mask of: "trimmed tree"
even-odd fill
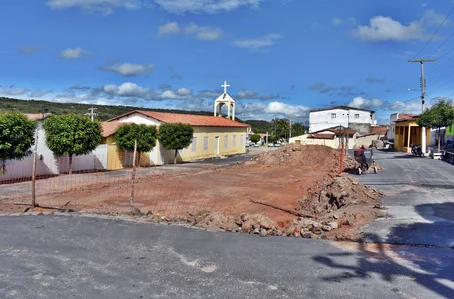
[[[6,160],[17,159],[22,159],[32,153],[31,147],[34,143],[34,132],[37,125],[37,121],[30,120],[23,114],[16,112],[6,112],[0,114],[0,158],[2,162],[2,175],[6,173],[6,166],[5,164]]]
[[[273,144],[274,144],[278,141],[278,137],[273,135],[269,136],[269,141]]]
[[[254,143],[255,143],[259,142],[261,138],[259,134],[254,134],[250,136],[250,141]]]
[[[168,150],[175,150],[174,163],[176,165],[178,150],[182,149],[187,148],[192,142],[194,131],[191,125],[187,124],[179,123],[167,123],[169,124],[164,124],[159,127],[159,140],[163,147]]]
[[[46,140],[46,144],[55,156],[69,156],[69,174],[72,174],[73,155],[85,155],[96,149],[102,139],[100,122],[96,121],[92,121],[87,117],[74,114],[65,114],[67,115],[53,116],[48,117],[44,122],[43,126],[45,130]]]
[[[440,150],[440,129],[443,127],[447,127],[454,123],[454,107],[452,101],[444,99],[440,99],[437,103],[430,108],[425,111],[421,115],[416,121],[419,126],[429,128],[433,128],[437,129],[438,143],[438,153]]]
[[[139,164],[140,166],[140,157],[141,153],[149,152],[153,150],[156,145],[157,134],[157,130],[156,126],[150,126],[143,124],[126,124],[120,126],[115,133],[116,143],[118,150],[124,152],[132,152],[134,149],[134,142],[137,138],[137,148]]]

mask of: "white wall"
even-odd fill
[[[42,126],[42,121],[39,121],[37,126],[38,132],[38,140],[37,153],[38,155],[36,172],[37,176],[41,176],[45,175],[56,174],[58,169],[52,152],[47,146],[45,140],[45,132]],[[28,178],[32,177],[33,163],[33,153],[31,155],[21,160],[7,160],[5,164],[6,166],[7,172],[4,176],[0,174],[0,181],[15,180],[21,178]],[[34,152],[34,146],[32,146],[31,151]],[[42,155],[42,159],[39,159],[40,155]]]
[[[52,151],[46,146],[45,132],[42,126],[42,120],[38,124],[37,164],[36,175],[38,176],[55,175],[61,173],[67,173],[69,169],[69,157],[59,157],[55,158]],[[105,170],[107,167],[107,145],[103,144],[98,146],[93,152],[87,155],[73,157],[73,171]],[[3,181],[16,180],[22,178],[32,178],[33,162],[33,154],[30,155],[22,160],[7,160],[6,163],[7,172],[4,176],[0,174],[0,182]],[[32,146],[31,150],[33,153],[34,147]]]
[[[107,169],[107,144],[100,144],[94,151],[87,155],[73,156],[72,172],[82,171],[103,170]],[[69,156],[62,157],[56,157],[56,163],[60,174],[69,172]]]
[[[395,121],[398,119],[399,115],[398,113],[395,113],[390,115],[390,130],[388,130],[387,135],[386,135],[388,139],[390,139],[394,140],[395,134]]]
[[[133,113],[133,114],[123,117],[118,120],[121,122],[129,122],[137,124],[154,125],[158,126],[163,123],[150,117],[143,115],[139,113]]]
[[[347,127],[352,124],[367,124],[372,125],[375,123],[373,114],[371,119],[371,113],[367,111],[363,111],[352,109],[348,110],[344,109],[329,109],[331,110],[315,111],[310,112],[309,117],[309,124],[310,122],[309,132],[314,132],[333,127],[341,125],[344,127]],[[331,114],[336,114],[336,118],[331,118]],[[355,115],[358,115],[358,118],[355,118]]]

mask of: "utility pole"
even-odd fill
[[[290,143],[290,139],[292,136],[292,115],[290,112],[289,117],[289,141]]]
[[[420,59],[418,60],[410,60],[407,62],[419,62],[421,66],[421,89],[422,109],[422,113],[424,113],[425,107],[425,84],[424,67],[424,63],[427,62],[433,62],[437,60],[435,59]],[[421,146],[422,152],[426,154],[426,128],[422,126]]]
[[[90,116],[92,123],[94,120],[94,116],[95,116],[99,115],[93,111],[98,109],[97,108],[91,107],[92,108],[87,109],[91,112],[89,113],[84,114]]]

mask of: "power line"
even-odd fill
[[[426,43],[420,51],[414,56],[412,60],[413,60],[421,54],[424,50],[430,43],[436,35],[441,28],[445,23],[451,14],[454,10],[454,5],[447,15],[443,21],[436,30],[434,34],[431,37]]]

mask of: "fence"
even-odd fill
[[[68,157],[52,158],[54,157],[37,158],[37,174],[35,184],[35,196],[37,205],[60,207],[70,202],[66,207],[76,207],[91,211],[131,211],[130,203],[133,187],[134,189],[134,206],[146,211],[150,210],[165,215],[183,217],[191,214],[195,214],[207,207],[203,197],[197,189],[181,182],[186,173],[170,167],[140,167],[141,163],[146,165],[149,157],[141,156],[142,161],[136,160],[136,174],[133,181],[133,155],[128,154],[123,156],[124,169],[109,171],[105,169],[110,155],[77,156],[73,157],[72,166],[73,174],[68,174],[70,166]],[[0,201],[11,203],[16,202],[31,203],[33,190],[32,171],[28,159],[7,164],[6,173],[0,176]],[[50,169],[47,165],[51,165],[55,169]]]
[[[98,155],[94,157],[73,157],[73,174],[68,174],[69,166],[69,158],[56,159],[47,156],[37,160],[37,166],[48,165],[55,166],[56,173],[50,172],[36,176],[34,192],[37,205],[45,206],[73,208],[93,212],[124,212],[131,211],[131,198],[135,199],[132,205],[144,212],[150,211],[169,217],[184,217],[206,211],[237,215],[244,213],[254,214],[264,212],[279,219],[288,220],[289,214],[256,202],[271,204],[293,211],[299,199],[313,191],[319,190],[325,183],[326,175],[341,170],[339,163],[342,158],[327,147],[321,147],[316,152],[280,151],[278,155],[263,155],[260,159],[242,164],[219,168],[202,164],[171,165],[167,166],[126,168],[115,170],[107,170],[102,167],[104,161],[112,159],[109,155]],[[32,170],[23,160],[7,165],[6,174],[0,177],[0,210],[7,205],[12,205],[16,202],[31,203],[33,196]],[[125,167],[132,164],[133,154],[121,157]],[[14,178],[5,179],[9,173],[21,174]],[[136,165],[146,163],[148,158],[144,154],[143,161],[137,161]],[[289,155],[298,155],[293,158]]]

